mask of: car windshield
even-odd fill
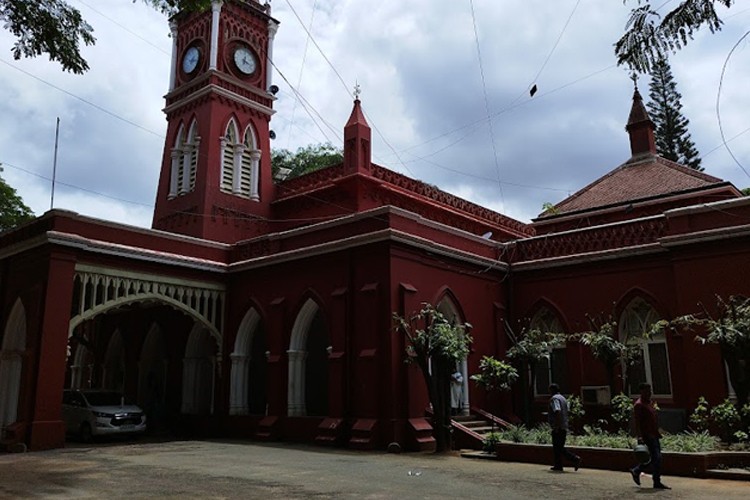
[[[84,393],[85,397],[91,406],[120,406],[122,401],[122,394],[115,392],[92,392],[88,393]]]

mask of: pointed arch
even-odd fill
[[[72,389],[90,388],[93,375],[93,371],[95,367],[95,361],[93,352],[80,341],[76,347],[73,363],[71,366],[71,381],[70,385]]]
[[[183,181],[184,173],[182,169],[182,152],[185,139],[185,128],[184,123],[181,122],[176,133],[173,147],[170,153],[171,165],[170,173],[169,198],[173,198],[177,196]]]
[[[323,415],[327,414],[328,402],[328,357],[329,337],[321,309],[316,301],[312,298],[307,298],[297,314],[292,331],[288,353],[289,362],[288,393],[288,416]]]
[[[623,366],[623,371],[626,375],[626,389],[631,394],[638,394],[640,383],[645,382],[651,384],[654,397],[672,397],[672,387],[668,347],[666,337],[662,332],[647,338],[645,334],[649,332],[653,324],[662,317],[645,294],[628,294],[629,298],[622,309],[618,324],[620,341],[627,344],[640,346],[642,355],[641,362],[629,367]]]
[[[206,328],[199,324],[195,324],[188,338],[183,362],[182,399],[182,412],[188,414],[204,415],[213,413],[214,381],[216,357],[219,348],[215,341]]]
[[[26,333],[27,327],[25,306],[19,297],[10,312],[4,331],[2,345],[0,352],[0,436],[3,428],[17,421],[21,382],[26,346]]]
[[[221,139],[221,164],[220,189],[225,192],[232,193],[234,191],[236,167],[237,162],[236,153],[241,151],[238,145],[239,137],[239,129],[236,118],[233,115],[228,121]]]
[[[450,289],[446,287],[441,292],[441,296],[437,304],[436,309],[445,316],[448,320],[454,324],[462,324],[466,322],[460,304]],[[463,358],[456,367],[462,375],[462,381],[460,395],[456,394],[460,401],[460,414],[470,414],[469,378],[467,358]]]
[[[534,391],[535,396],[544,396],[549,395],[549,386],[553,383],[558,385],[561,392],[569,391],[566,344],[562,344],[551,349],[547,358],[537,361],[534,367],[535,376]],[[535,311],[529,323],[529,328],[551,333],[566,333],[559,310],[546,300],[541,300],[534,306]]]
[[[257,135],[251,122],[246,128],[243,137],[243,143],[244,147],[241,160],[240,177],[240,191],[254,201],[259,201],[259,177],[260,179],[259,163],[261,152],[258,147]]]
[[[163,424],[164,414],[168,364],[166,343],[160,326],[154,322],[150,327],[142,346],[139,359],[138,395],[137,399],[139,404],[147,414],[147,420],[151,429],[158,428]]]
[[[266,400],[266,380],[267,366],[265,333],[260,315],[255,307],[251,307],[245,315],[240,325],[231,357],[232,362],[230,388],[230,414],[260,414],[265,412]]]
[[[184,162],[185,173],[184,171],[183,180],[186,184],[185,192],[193,191],[195,187],[197,172],[198,156],[200,141],[200,137],[198,133],[198,121],[193,117],[186,138],[185,153],[186,157]]]
[[[105,389],[122,393],[124,391],[125,373],[126,369],[125,364],[125,355],[123,339],[118,328],[110,338],[105,355],[103,365],[102,388]]]

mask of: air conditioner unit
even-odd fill
[[[609,386],[581,386],[581,399],[584,404],[595,405],[608,405],[611,399],[611,395]]]

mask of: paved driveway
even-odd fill
[[[636,495],[665,498],[750,498],[750,483],[744,482],[667,477],[663,480],[675,489],[663,492],[634,486],[628,473],[582,469],[578,472],[552,473],[544,466],[462,458],[457,455],[409,454],[395,455],[378,452],[359,452],[285,444],[262,444],[232,441],[174,441],[161,443],[107,443],[90,446],[74,445],[65,449],[21,454],[0,454],[0,497],[73,498],[433,498],[632,498]]]

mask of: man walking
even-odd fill
[[[554,459],[554,465],[550,470],[563,472],[563,456],[574,464],[574,468],[577,472],[581,463],[581,458],[577,456],[565,448],[565,444],[568,430],[568,401],[560,394],[558,385],[553,383],[549,388],[551,396],[549,403],[549,408],[548,419],[551,429]]]
[[[640,476],[643,471],[650,467],[652,471],[653,483],[653,488],[666,490],[671,489],[661,482],[661,460],[662,462],[660,441],[661,435],[658,429],[657,414],[651,400],[652,392],[651,385],[647,383],[640,383],[640,397],[636,402],[634,408],[634,417],[637,439],[646,445],[650,454],[650,460],[646,463],[637,465],[630,471],[634,482],[640,486],[641,483]]]

